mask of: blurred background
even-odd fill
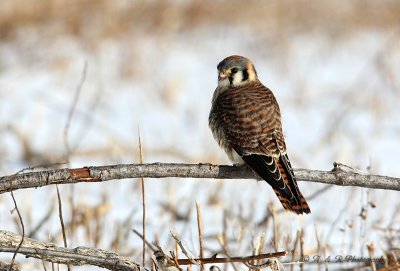
[[[0,4],[0,176],[9,175],[31,166],[77,167],[139,162],[139,132],[142,140],[144,162],[169,162],[229,164],[226,154],[218,148],[208,127],[208,118],[212,95],[217,83],[217,64],[228,55],[239,54],[252,59],[262,82],[273,91],[281,107],[288,153],[295,168],[331,170],[333,162],[339,162],[372,174],[399,176],[400,130],[400,2],[391,0],[319,1],[304,0],[296,1],[169,1],[3,0]],[[374,243],[377,256],[400,245],[400,200],[397,192],[346,187],[337,187],[301,182],[300,187],[310,204],[312,215],[298,217],[283,212],[271,188],[263,182],[230,180],[221,181],[203,180],[146,179],[147,240],[158,241],[165,251],[175,248],[168,231],[176,228],[196,256],[199,252],[195,204],[198,200],[202,209],[206,256],[227,250],[231,256],[250,255],[256,242],[263,240],[266,252],[294,248],[298,230],[304,230],[304,247],[306,255],[368,255],[366,244]],[[60,186],[69,246],[93,246],[118,252],[140,262],[142,241],[131,230],[141,230],[142,218],[140,180],[120,180],[105,183],[66,185]],[[62,245],[61,229],[58,218],[56,187],[45,187],[38,189],[18,190],[15,194],[28,236]],[[1,194],[0,199],[0,229],[21,233],[10,194]],[[28,270],[43,269],[40,261],[16,257]],[[0,259],[9,261],[12,255],[2,255]]]

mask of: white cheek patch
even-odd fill
[[[252,81],[256,79],[256,78],[253,73],[252,75],[250,72],[248,79],[247,77],[247,80],[242,80],[244,79],[243,72],[242,70],[234,75],[232,85],[236,87],[246,84],[250,81]]]
[[[234,75],[232,84],[235,86],[239,86],[247,82],[245,81],[243,81],[243,77],[242,72],[239,72]]]

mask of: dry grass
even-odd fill
[[[0,37],[9,37],[20,27],[37,27],[54,28],[62,32],[90,39],[106,38],[121,35],[131,31],[150,32],[162,34],[172,32],[190,32],[193,28],[233,24],[243,27],[253,27],[258,31],[262,31],[266,25],[275,25],[283,33],[289,30],[304,32],[323,30],[332,35],[351,34],[349,30],[354,31],[370,28],[379,29],[398,27],[398,15],[400,11],[400,2],[391,0],[379,1],[319,1],[304,0],[298,1],[270,1],[267,6],[258,1],[250,1],[244,2],[236,0],[227,2],[223,1],[190,1],[186,3],[178,4],[173,1],[122,1],[112,2],[105,0],[96,1],[84,0],[59,1],[43,0],[38,1],[32,0],[7,0],[0,3]]]

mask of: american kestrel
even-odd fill
[[[286,147],[282,131],[281,116],[278,104],[271,90],[264,86],[259,80],[254,66],[250,60],[244,57],[234,55],[226,58],[218,64],[218,85],[213,95],[211,111],[209,117],[209,125],[216,140],[235,164],[246,164],[263,179],[270,184],[284,208],[298,214],[310,213],[310,209],[305,199],[299,190],[293,170],[286,152]]]

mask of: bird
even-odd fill
[[[282,130],[281,115],[279,106],[275,97],[271,90],[265,86],[259,81],[257,72],[251,60],[240,55],[232,55],[222,60],[218,65],[218,84],[214,92],[209,117],[209,126],[215,139],[219,145],[227,154],[230,160],[236,165],[245,164],[270,185],[273,189],[284,209],[297,214],[307,214],[311,211],[297,184],[293,169],[286,151],[286,146]]]

